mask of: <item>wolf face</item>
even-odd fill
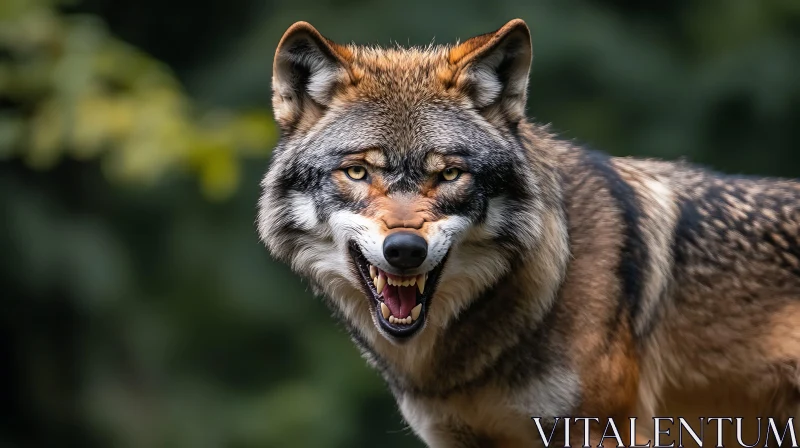
[[[537,251],[548,221],[545,211],[555,209],[556,181],[542,157],[525,148],[513,126],[523,117],[531,52],[530,33],[524,22],[516,20],[496,31],[454,46],[380,49],[334,44],[303,21],[292,26],[282,38],[274,58],[273,107],[282,135],[262,183],[263,193],[259,202],[258,225],[260,236],[274,256],[288,263],[328,299],[334,310],[360,337],[372,342],[379,333],[392,342],[406,340],[428,328],[442,328],[489,286],[496,283],[521,256]]]

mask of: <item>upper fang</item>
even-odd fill
[[[387,279],[382,272],[379,272],[376,279],[375,280],[375,284],[376,290],[378,294],[381,294],[387,282]]]

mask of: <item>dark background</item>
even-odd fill
[[[533,31],[534,54],[528,114],[567,137],[614,154],[686,159],[729,172],[800,177],[797,153],[800,117],[800,3],[796,0],[722,0],[651,2],[613,0],[399,2],[331,0],[279,2],[247,0],[90,0],[58,3],[48,0],[0,0],[0,295],[3,307],[0,324],[0,447],[309,447],[414,446],[419,443],[404,425],[390,395],[322,305],[287,268],[272,261],[258,240],[253,226],[259,179],[278,134],[269,115],[271,60],[282,32],[296,20],[308,20],[329,38],[345,42],[416,45],[448,42],[497,29],[514,16],[525,19]]]

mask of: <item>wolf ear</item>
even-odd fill
[[[289,127],[300,118],[306,108],[323,109],[328,106],[336,89],[350,82],[351,76],[348,60],[350,54],[349,50],[323,37],[313,26],[306,22],[296,22],[284,34],[277,48],[273,65],[273,107],[275,116],[279,124],[284,127]]]
[[[532,58],[532,50],[530,30],[522,19],[514,19],[495,32],[474,37],[455,47],[449,52],[449,61],[455,68],[454,82],[456,87],[462,89],[472,100],[477,108],[483,109],[497,106],[510,119],[520,119],[524,117],[529,71]]]

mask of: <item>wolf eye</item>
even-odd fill
[[[352,166],[346,169],[345,172],[350,179],[355,180],[362,180],[366,176],[367,172],[365,168],[362,166],[355,165],[357,166]]]
[[[461,170],[460,170],[456,168],[446,168],[441,174],[442,178],[446,181],[452,181],[457,179],[461,174]]]

